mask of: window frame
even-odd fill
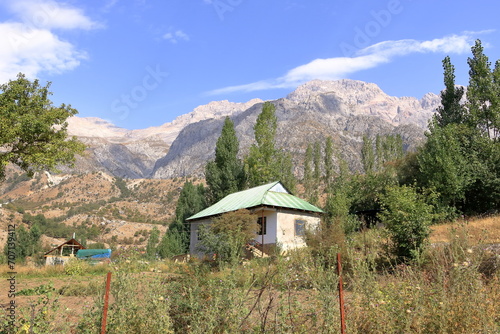
[[[296,218],[294,221],[294,234],[297,238],[297,236],[301,236],[301,237],[305,236],[305,229],[307,222],[307,220],[299,218]]]

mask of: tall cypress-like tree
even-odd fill
[[[250,151],[245,160],[245,169],[248,185],[252,187],[275,181],[280,180],[292,191],[295,186],[295,180],[292,169],[293,168],[291,156],[283,151],[275,147],[275,139],[277,127],[277,118],[275,114],[275,106],[270,102],[265,102],[254,126],[254,132],[256,143],[250,147]]]
[[[436,125],[440,127],[443,127],[449,124],[459,124],[465,121],[466,114],[466,110],[460,102],[464,94],[464,87],[455,87],[455,80],[454,67],[451,63],[449,55],[443,60],[444,78],[445,89],[441,93],[441,106],[437,108],[434,118]]]
[[[325,165],[325,182],[328,187],[332,186],[331,185],[334,173],[334,167],[333,158],[334,156],[333,141],[331,137],[327,137],[325,144],[324,167]]]
[[[375,155],[373,145],[373,141],[368,136],[364,135],[363,137],[362,156],[362,158],[363,166],[366,174],[371,173],[374,171],[375,161]]]
[[[215,160],[208,163],[205,168],[205,176],[208,188],[207,191],[207,203],[212,204],[220,200],[229,194],[243,189],[244,185],[244,171],[242,163],[238,158],[239,144],[234,127],[234,124],[229,117],[226,117],[220,136],[217,141],[215,151]]]
[[[480,40],[477,40],[472,48],[472,58],[468,58],[469,70],[469,84],[467,92],[467,105],[471,118],[471,125],[476,127],[490,138],[495,138],[498,134],[499,128],[497,127],[500,116],[500,111],[498,108],[498,94],[499,90],[494,83],[494,76],[498,77],[498,69],[494,75],[491,69],[491,64],[485,54]]]
[[[309,197],[312,192],[313,184],[313,170],[312,166],[313,162],[313,151],[311,143],[309,143],[306,149],[304,163],[304,176],[303,181],[305,189],[306,197]]]
[[[319,141],[314,142],[313,151],[314,171],[313,175],[315,184],[319,184],[320,183],[320,179],[322,174],[321,171],[321,145]]]

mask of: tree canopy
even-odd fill
[[[239,149],[239,142],[237,138],[233,123],[229,117],[226,117],[220,136],[217,141],[215,152],[215,160],[208,163],[205,168],[205,176],[207,184],[207,200],[208,204],[213,204],[231,193],[243,190],[245,178],[244,177],[244,171],[242,162],[237,157]]]
[[[74,137],[68,139],[66,118],[77,114],[77,110],[68,105],[63,104],[56,108],[48,98],[52,94],[49,90],[50,82],[41,87],[38,80],[30,81],[22,74],[18,74],[17,79],[4,84],[0,85],[0,178],[5,177],[5,168],[8,163],[16,164],[31,175],[34,171],[46,169],[52,170],[61,164],[73,164],[76,154],[82,153],[86,147]]]
[[[436,115],[431,123],[427,141],[417,155],[419,167],[418,181],[420,186],[437,190],[440,194],[441,205],[449,206],[465,213],[478,213],[500,209],[500,144],[499,140],[500,120],[500,62],[497,61],[493,70],[489,59],[483,52],[481,41],[477,40],[471,50],[473,55],[468,59],[469,71],[469,84],[466,90],[466,102],[461,102],[463,89],[455,87],[453,69],[448,56],[443,61],[445,90],[441,94],[442,107],[438,108]]]
[[[295,183],[295,178],[292,171],[293,166],[290,155],[275,146],[275,139],[277,128],[277,118],[275,114],[275,106],[270,102],[265,102],[254,126],[254,132],[256,143],[250,147],[250,151],[245,161],[248,186],[253,187],[278,180],[282,181],[288,189],[294,189]]]

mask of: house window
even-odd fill
[[[305,226],[306,222],[305,220],[297,219],[295,221],[295,235],[298,236],[304,236],[305,232]]]
[[[267,217],[259,217],[257,222],[259,226],[259,230],[258,234],[261,235],[266,235],[267,233]]]

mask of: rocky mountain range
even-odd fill
[[[271,102],[276,106],[276,115],[278,119],[277,145],[291,153],[298,166],[303,157],[307,144],[331,136],[337,147],[352,169],[361,169],[360,154],[363,135],[374,136],[378,134],[401,134],[406,149],[412,149],[423,139],[428,120],[440,103],[440,98],[436,94],[428,93],[420,99],[413,97],[395,97],[387,95],[376,84],[344,79],[336,81],[313,80],[302,85],[285,97]],[[98,118],[84,118],[74,117],[69,120],[69,133],[76,136],[90,146],[86,155],[78,158],[76,171],[104,171],[120,177],[133,178],[168,178],[190,175],[202,175],[204,164],[214,156],[215,144],[222,128],[224,117],[229,116],[233,120],[240,143],[240,152],[243,157],[253,142],[253,127],[264,103],[259,98],[243,103],[234,103],[226,101],[213,102],[196,108],[190,113],[178,117],[173,121],[161,126],[138,130],[125,130]]]

